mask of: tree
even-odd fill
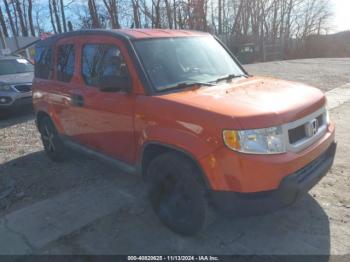
[[[166,11],[168,23],[168,26],[171,30],[173,27],[173,22],[172,13],[171,6],[169,0],[164,0],[166,8]]]
[[[52,0],[49,0],[48,5],[49,3],[50,19],[52,27],[53,30],[56,35],[57,31],[55,21],[54,16],[53,12],[54,13],[52,4]]]
[[[35,30],[33,22],[33,5],[32,0],[28,0],[28,15],[29,25],[32,37],[33,36],[35,36]]]
[[[113,29],[119,29],[120,27],[119,19],[118,14],[117,0],[103,0],[103,2],[108,12],[110,21]]]
[[[218,34],[221,35],[222,33],[222,0],[218,0]]]
[[[4,2],[5,7],[8,18],[12,32],[13,36],[15,40],[16,47],[19,48],[19,44],[16,35],[17,37],[17,32],[15,26],[11,13],[8,2],[6,1],[8,0],[3,0]]]
[[[15,0],[14,3],[16,8],[15,17],[19,19],[21,31],[23,36],[28,36],[28,32],[27,27],[25,23],[24,16],[24,12],[23,14],[21,4],[19,0]]]
[[[65,13],[65,8],[63,2],[63,0],[60,0],[60,8],[62,21],[64,32],[67,32],[67,27]]]
[[[159,0],[152,0],[152,27],[157,28],[161,28],[160,12],[160,5],[161,1]]]
[[[131,3],[132,1],[133,17],[133,23],[135,28],[139,28],[141,27],[140,16],[140,11],[139,0],[132,0]]]
[[[7,37],[9,36],[7,29],[6,23],[5,20],[1,7],[0,8],[0,19],[1,29],[4,36]]]
[[[92,28],[100,28],[101,26],[101,25],[98,12],[96,5],[95,0],[88,0],[88,4],[89,12],[92,22]]]
[[[57,1],[55,0],[51,0],[52,2],[52,8],[56,22],[57,29],[58,33],[62,33],[62,30],[60,18],[58,8]]]

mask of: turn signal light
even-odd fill
[[[241,147],[240,144],[238,131],[232,130],[224,130],[223,132],[223,136],[225,144],[230,148],[236,150],[240,150]]]

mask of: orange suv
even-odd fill
[[[129,173],[141,174],[145,180],[152,206],[162,222],[174,231],[186,235],[191,235],[200,231],[206,223],[211,205],[234,214],[257,214],[289,205],[310,189],[325,175],[332,165],[336,149],[334,125],[329,121],[325,97],[321,91],[303,84],[269,78],[255,77],[249,75],[225,46],[216,38],[206,33],[176,30],[89,30],[72,32],[53,36],[37,44],[35,62],[35,77],[33,85],[33,100],[38,128],[47,154],[53,161],[60,161],[64,159],[67,148],[73,148],[113,163]]]

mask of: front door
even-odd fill
[[[102,78],[113,76],[124,78],[129,76],[129,71],[125,59],[126,51],[117,39],[109,37],[100,37],[93,36],[84,38],[80,47],[80,54],[81,58],[80,63],[80,93],[82,101],[83,114],[79,120],[80,133],[84,134],[84,144],[97,151],[126,162],[132,163],[135,149],[134,138],[134,134],[133,117],[135,97],[132,92],[118,91],[101,91],[100,87]]]

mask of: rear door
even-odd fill
[[[126,162],[132,163],[134,154],[134,130],[133,121],[135,96],[132,92],[128,93],[122,91],[118,92],[106,92],[100,90],[101,78],[107,76],[129,77],[129,65],[126,60],[127,52],[122,43],[115,38],[104,36],[89,36],[84,38],[83,43],[80,47],[80,52],[81,56],[80,63],[80,89],[83,101],[83,114],[80,119],[80,132],[85,134],[86,138],[85,143],[90,147],[100,152]]]
[[[52,92],[50,101],[54,108],[54,109],[65,135],[78,141],[83,143],[82,134],[80,127],[81,122],[79,120],[83,113],[81,108],[75,97],[80,95],[80,88],[77,76],[77,65],[78,61],[77,56],[78,44],[75,38],[65,38],[60,40],[56,43],[54,55],[54,64],[55,72],[54,77],[50,84],[50,88]]]
[[[60,133],[70,137],[76,138],[79,134],[78,122],[76,120],[76,110],[72,102],[71,95],[76,92],[78,92],[79,87],[76,81],[76,67],[77,59],[76,52],[77,48],[74,38],[63,38],[55,43],[45,46],[39,46],[36,48],[35,63],[35,71],[34,88],[40,96],[46,102],[47,108],[50,112],[56,126]],[[36,102],[36,98],[34,95],[34,105]]]

